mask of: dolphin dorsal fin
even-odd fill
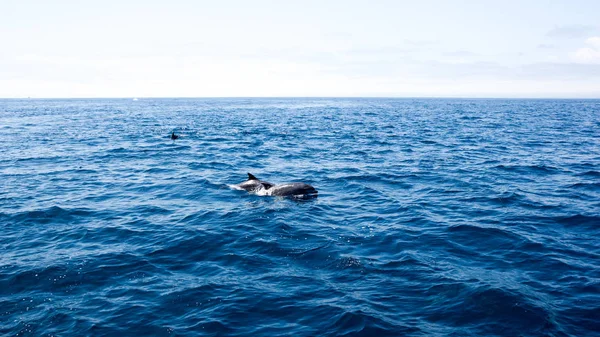
[[[249,173],[248,174],[248,180],[258,180],[255,176]]]

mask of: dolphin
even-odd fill
[[[179,137],[179,135],[175,135],[173,131],[172,134],[170,136],[171,139],[174,140],[178,139]]]
[[[313,198],[318,196],[318,191],[311,185],[303,183],[295,183],[275,184],[260,180],[248,172],[248,180],[234,186],[237,188],[261,195],[303,198]]]

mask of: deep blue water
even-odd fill
[[[600,335],[600,100],[326,99],[99,99],[95,100],[0,100],[0,335],[17,336],[596,336]],[[313,185],[320,191],[317,199],[302,201],[254,195],[228,187],[245,180],[247,172],[274,183],[299,181]],[[174,142],[167,137],[173,130],[182,137]]]

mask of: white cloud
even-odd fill
[[[592,37],[587,39],[585,43],[591,46],[592,46],[597,49],[600,49],[600,37],[596,36],[597,37]]]
[[[600,64],[600,37],[596,36],[588,38],[585,42],[586,47],[580,48],[571,54],[571,58],[576,62],[580,63],[593,64]]]

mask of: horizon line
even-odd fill
[[[85,99],[123,99],[127,100],[152,99],[491,99],[538,100],[549,100],[553,99],[560,100],[600,100],[600,95],[593,97],[587,97],[559,96],[555,97],[537,96],[508,96],[504,97],[498,96],[129,96],[107,97],[17,97],[0,97],[0,100],[27,100],[62,99],[66,100]]]

